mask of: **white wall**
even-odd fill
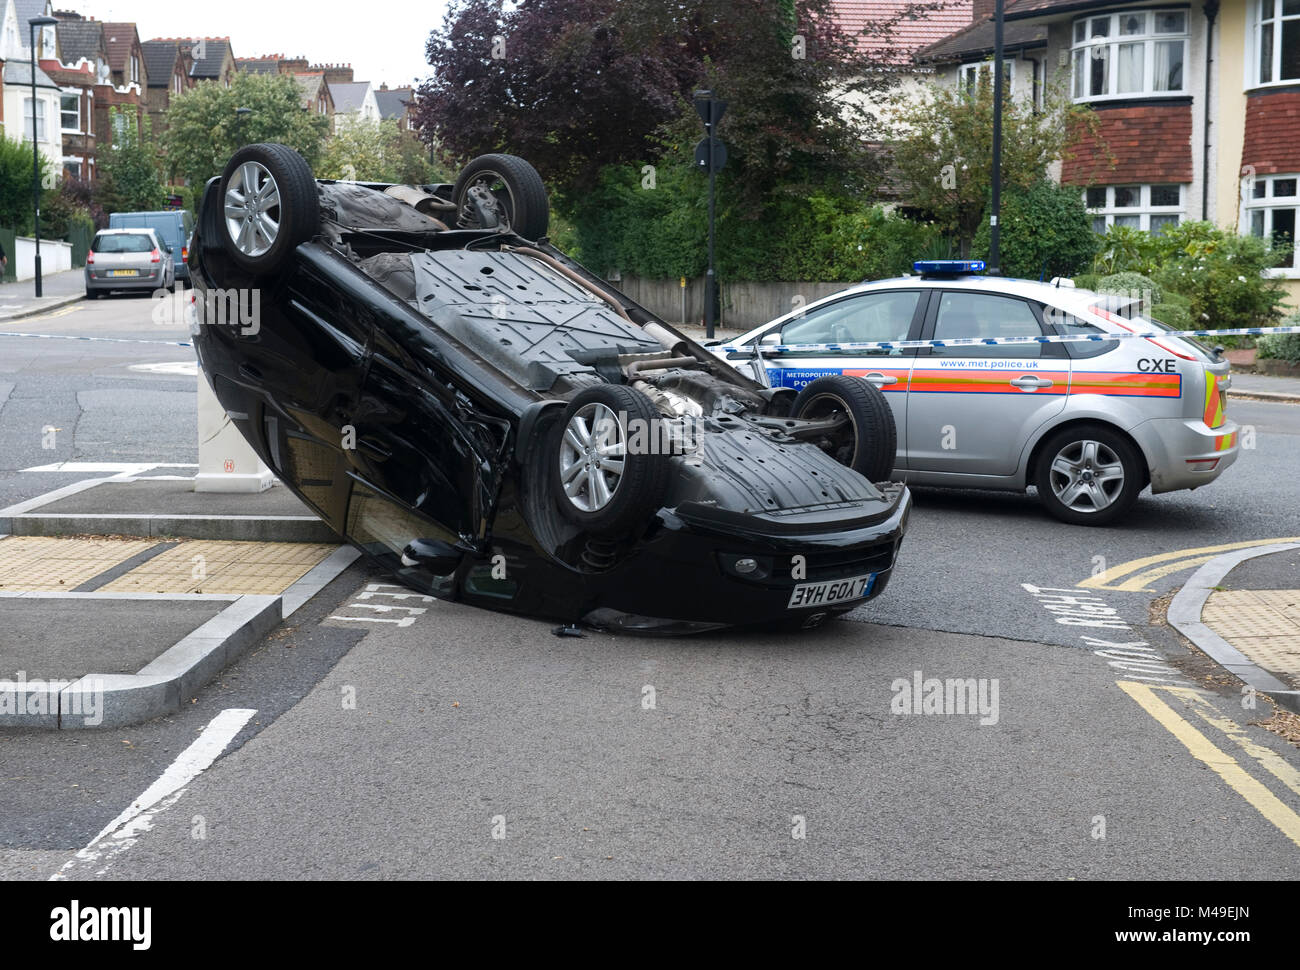
[[[49,160],[53,169],[62,178],[62,138],[60,120],[60,91],[56,89],[36,87],[37,100],[45,104],[45,117],[44,136],[39,143],[40,150]],[[5,133],[11,138],[26,141],[26,129],[29,114],[25,102],[31,95],[31,87],[26,85],[7,85],[4,89],[4,101]]]
[[[64,242],[52,241],[41,238],[42,277],[72,269],[71,244]],[[27,237],[17,237],[13,257],[13,263],[17,280],[33,279],[35,275],[35,239]]]

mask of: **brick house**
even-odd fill
[[[413,121],[415,95],[412,87],[389,88],[385,82],[374,92],[381,119],[386,120],[396,120],[400,129],[408,131],[413,129]]]
[[[96,85],[94,103],[94,128],[98,144],[102,147],[113,143],[126,119],[134,116],[136,124],[142,126],[146,113],[147,76],[142,46],[135,23],[127,22],[104,22],[103,27],[110,75],[107,82]],[[116,123],[120,128],[115,131],[113,117],[116,110],[122,120]]]
[[[236,63],[229,37],[191,39],[179,38],[168,38],[188,44],[193,57],[190,75],[195,82],[214,81],[230,87],[237,69]]]
[[[1113,168],[1099,147],[1086,138],[1058,171],[1061,182],[1079,186],[1099,231],[1114,223],[1155,231],[1182,220],[1205,219],[1239,232],[1294,240],[1300,207],[1300,5],[1294,0],[1199,0],[1193,3],[1112,2],[1108,0],[1009,0],[1005,8],[1007,72],[1014,97],[1033,96],[1036,85],[1060,78],[1074,101],[1092,106],[1100,122],[1100,134],[1115,161]],[[993,0],[976,0],[972,23],[920,53],[950,83],[968,83],[991,66]],[[1284,279],[1292,303],[1300,303],[1300,254],[1273,272]]]
[[[94,121],[95,88],[110,77],[107,48],[102,22],[87,19],[78,13],[60,10],[53,13],[59,22],[56,29],[58,66],[48,66],[43,58],[42,65],[48,75],[59,84],[61,90],[60,123],[63,145],[63,169],[69,176],[93,183],[98,178]]]
[[[147,83],[145,99],[147,112],[151,120],[155,139],[165,127],[165,117],[172,98],[193,87],[194,82],[190,75],[192,64],[189,46],[176,41],[153,40],[142,43],[142,47]]]
[[[330,87],[322,72],[315,70],[292,74],[301,91],[303,109],[321,114],[332,121],[335,110],[335,106]]]

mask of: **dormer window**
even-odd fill
[[[1184,94],[1186,88],[1184,66],[1187,57],[1188,27],[1186,10],[1135,10],[1076,19],[1073,25],[1072,71],[1072,92],[1075,102]]]

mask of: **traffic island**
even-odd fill
[[[254,494],[194,494],[192,479],[126,479],[87,481],[0,511],[0,607],[6,619],[0,635],[0,728],[74,729],[123,727],[177,711],[207,682],[336,578],[358,557],[283,487]]]
[[[1266,694],[1291,711],[1300,713],[1300,544],[1289,543],[1240,550],[1216,558],[1200,568],[1174,598],[1168,610],[1169,622],[1195,645],[1249,687]]]

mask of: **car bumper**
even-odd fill
[[[1202,421],[1194,419],[1169,418],[1149,420],[1133,428],[1131,433],[1147,457],[1153,494],[1183,489],[1193,489],[1214,481],[1237,459],[1240,448],[1240,426],[1230,420],[1218,428],[1210,428]]]
[[[134,277],[120,277],[96,276],[87,271],[85,275],[86,290],[99,290],[103,291],[116,290],[145,289],[157,289],[164,281],[163,271],[159,271]]]
[[[868,516],[861,505],[840,517],[845,527],[836,527],[827,519],[821,531],[775,531],[759,516],[711,516],[699,507],[661,510],[649,534],[635,543],[626,557],[605,572],[584,573],[551,559],[523,572],[511,601],[476,595],[473,581],[461,583],[460,598],[475,605],[577,622],[612,631],[650,635],[677,635],[727,627],[772,626],[812,627],[879,596],[888,586],[910,513],[911,495],[903,485],[889,486],[886,500]],[[863,595],[841,601],[790,608],[796,587],[846,584],[866,576],[872,577]],[[736,568],[740,559],[753,559],[757,568],[745,574]]]

